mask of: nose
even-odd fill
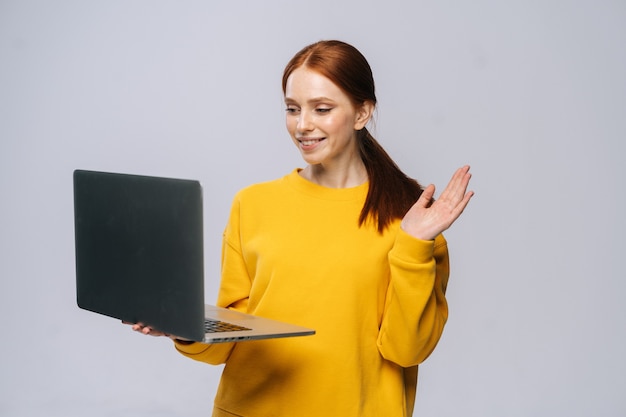
[[[297,120],[296,127],[297,131],[301,132],[305,132],[309,131],[313,129],[313,126],[311,118],[307,113],[303,111],[298,115]]]

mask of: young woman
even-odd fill
[[[413,415],[418,365],[433,351],[442,333],[448,315],[445,293],[449,272],[447,246],[442,234],[460,215],[474,193],[466,191],[470,178],[469,167],[459,168],[437,200],[433,200],[434,186],[423,187],[403,174],[366,129],[376,105],[373,76],[365,57],[351,45],[338,41],[322,41],[305,47],[288,62],[283,78],[287,130],[307,165],[279,179],[245,188],[236,195],[223,237],[222,276],[217,305],[314,328],[315,336],[212,345],[174,340],[177,350],[196,361],[225,365],[212,416],[368,417]],[[155,330],[137,324],[133,328],[146,334],[163,335]]]

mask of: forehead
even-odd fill
[[[348,96],[333,82],[330,79],[316,71],[303,67],[299,67],[291,73],[287,80],[285,88],[285,100],[306,101],[322,97],[328,98],[335,101],[342,102],[351,102]]]

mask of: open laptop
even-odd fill
[[[133,323],[141,323],[177,337],[208,343],[228,342],[315,334],[314,330],[204,304],[204,274],[202,189],[199,181],[80,170],[75,170],[73,174],[77,303],[80,308]]]

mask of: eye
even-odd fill
[[[288,105],[290,106],[287,106],[286,110],[285,110],[287,114],[297,114],[300,110],[300,109],[294,106]]]
[[[320,107],[321,108],[316,108],[316,112],[323,114],[328,113],[332,110],[332,108]]]

